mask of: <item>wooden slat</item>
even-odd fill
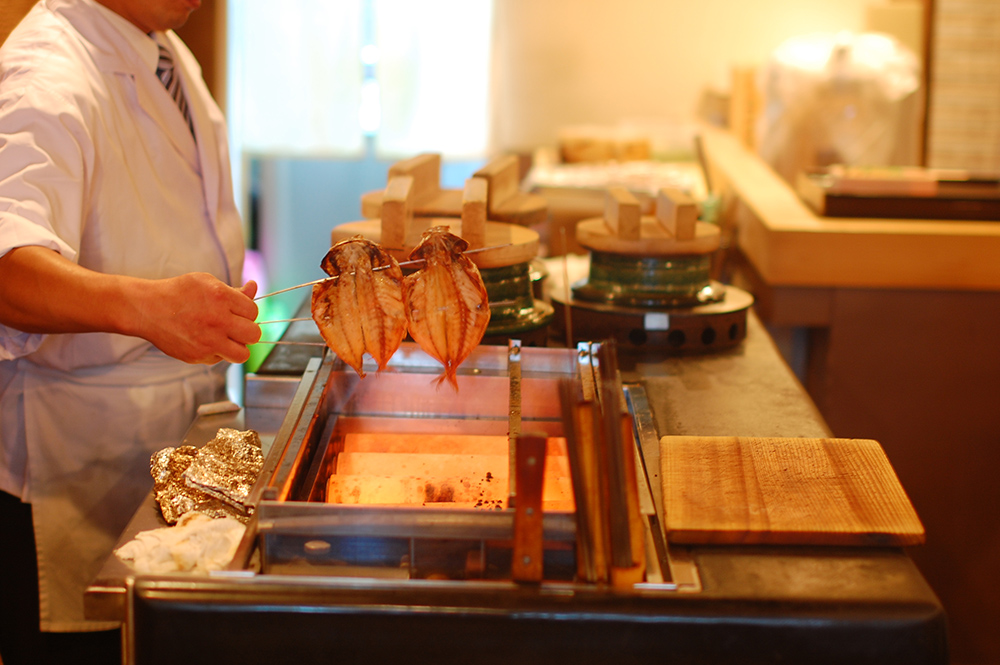
[[[513,579],[518,582],[538,583],[542,581],[543,575],[543,481],[546,469],[546,438],[542,436],[523,435],[518,437],[516,449],[516,475],[517,499],[515,505],[513,550],[511,568]]]
[[[664,437],[661,441],[661,473],[668,539],[677,543],[750,544],[809,544],[898,546],[921,544],[924,540],[924,528],[879,443],[873,440],[716,437]]]

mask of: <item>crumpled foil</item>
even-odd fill
[[[215,438],[200,449],[191,464],[183,473],[186,484],[235,507],[243,507],[263,465],[260,436],[253,430],[241,431],[225,428],[221,428]]]
[[[251,510],[245,503],[263,465],[260,437],[254,430],[240,431],[223,427],[217,433],[216,437],[200,449],[192,446],[166,448],[154,454],[151,459],[151,474],[154,480],[154,495],[168,524],[175,524],[182,515],[191,511],[197,511],[213,517],[234,517],[243,522],[248,521]]]

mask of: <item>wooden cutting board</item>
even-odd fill
[[[712,437],[665,436],[660,440],[661,476],[668,540],[686,544],[801,544],[903,546],[923,544],[926,532],[879,443],[873,440],[841,439]]]

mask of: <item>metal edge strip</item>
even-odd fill
[[[623,389],[634,419],[638,458],[645,482],[640,482],[640,507],[649,522],[653,548],[656,552],[662,573],[669,573],[670,579],[678,592],[696,593],[703,590],[696,562],[687,548],[669,546],[662,525],[665,521],[660,482],[659,471],[659,437],[656,431],[645,388],[637,384],[627,384]]]
[[[274,438],[260,474],[248,497],[247,503],[253,507],[257,506],[267,490],[281,484],[276,482],[280,467],[287,466],[285,459],[289,441],[303,415],[303,410],[315,386],[322,360],[314,357],[309,362],[304,372],[281,425]]]

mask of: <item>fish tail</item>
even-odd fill
[[[439,389],[442,383],[447,381],[455,391],[457,393],[459,389],[457,378],[454,368],[447,368],[446,371],[434,379],[435,387]]]

